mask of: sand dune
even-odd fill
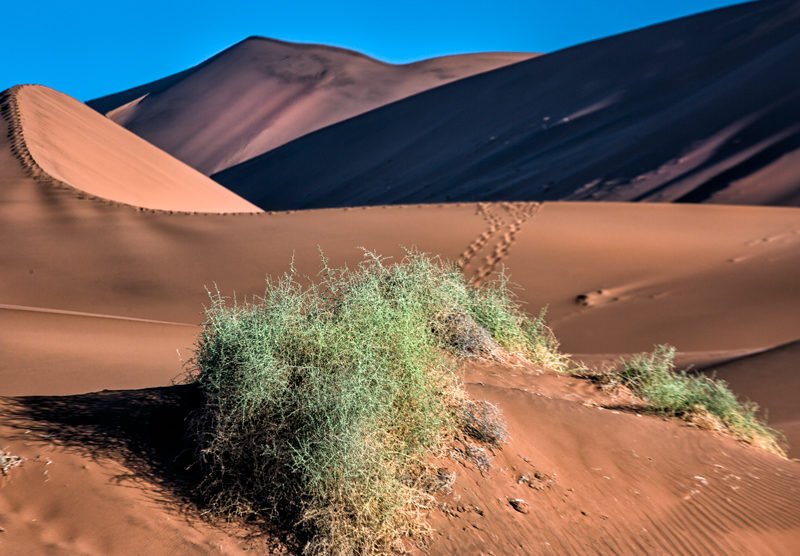
[[[469,553],[521,554],[791,554],[799,541],[796,502],[790,498],[798,493],[796,462],[777,463],[773,458],[741,451],[738,446],[704,432],[623,412],[581,405],[588,399],[604,403],[596,393],[587,397],[580,384],[517,372],[519,376],[508,378],[508,370],[477,369],[467,374],[471,395],[497,403],[511,418],[511,430],[517,431],[509,445],[497,454],[495,468],[486,475],[454,466],[465,478],[459,481],[453,495],[445,500],[448,509],[433,519],[438,535],[431,551],[438,554]],[[529,503],[528,515],[512,510],[508,498],[520,498]],[[531,482],[519,482],[525,475]]]
[[[191,503],[191,470],[180,452],[184,421],[194,402],[191,388],[171,385],[183,372],[209,286],[242,296],[262,292],[264,277],[285,271],[292,257],[301,273],[317,272],[320,247],[335,265],[360,260],[362,246],[395,257],[408,245],[458,261],[471,281],[480,284],[506,265],[532,313],[549,304],[550,318],[568,351],[630,353],[667,340],[688,351],[740,354],[798,340],[800,293],[793,279],[800,269],[800,213],[789,208],[569,203],[497,203],[380,207],[240,215],[194,214],[198,196],[162,193],[154,180],[134,198],[122,181],[128,133],[46,88],[13,90],[22,118],[6,110],[0,124],[0,325],[5,332],[0,342],[0,446],[28,459],[0,481],[0,520],[3,554],[55,554],[266,552],[270,538],[249,539],[237,527],[219,528],[200,519]],[[466,371],[472,394],[498,402],[510,422],[513,440],[498,456],[489,481],[476,470],[462,469],[454,496],[442,500],[452,511],[431,514],[438,532],[429,553],[477,552],[514,553],[790,553],[800,542],[800,474],[797,464],[671,420],[588,406],[605,400],[588,384],[535,369],[475,365]],[[740,359],[738,370],[719,370],[743,394],[782,411],[779,422],[797,446],[797,409],[785,403],[793,383],[775,358],[785,390],[765,389],[757,379],[734,381],[735,373],[759,372],[762,359]],[[540,492],[518,482],[518,475],[535,470],[556,480]],[[87,139],[76,149],[66,128],[102,133],[102,146]],[[149,200],[160,210],[162,196],[170,201],[168,210],[134,211],[127,205]],[[531,514],[514,512],[506,497],[523,497],[531,503]],[[175,161],[153,163],[148,150],[135,165],[161,170]],[[29,151],[40,165],[35,173],[17,153]]]
[[[26,172],[51,186],[74,190],[82,196],[148,209],[214,212],[261,212],[257,208],[133,134],[114,124],[72,98],[48,88],[36,86],[24,86],[5,92],[1,107],[12,123],[10,128],[14,155],[24,166]]]
[[[796,2],[776,1],[747,3],[678,20],[563,50],[437,88],[319,131],[213,176],[216,180],[260,206],[271,210],[322,207],[453,201],[510,200],[583,200],[703,202],[735,204],[800,205],[800,184],[797,177],[800,140],[800,96],[794,68],[800,53],[800,7]]]
[[[252,36],[195,67],[158,81],[87,103],[122,125],[202,172],[211,174],[268,151],[310,132],[392,102],[457,79],[530,58],[532,54],[488,53],[442,57],[404,65],[387,64],[352,51],[317,45],[295,44]]]
[[[800,338],[796,312],[800,299],[794,278],[800,268],[800,213],[790,208],[561,203],[519,203],[435,205],[336,209],[243,216],[174,214],[135,211],[81,197],[82,182],[73,189],[53,187],[49,180],[31,180],[8,148],[0,150],[3,233],[15,239],[4,245],[3,304],[194,324],[199,322],[207,285],[244,295],[262,292],[264,276],[284,272],[293,255],[299,271],[313,275],[318,269],[320,247],[336,265],[361,258],[360,246],[393,256],[402,254],[402,246],[415,247],[459,262],[472,282],[479,282],[505,266],[533,313],[547,304],[550,318],[568,351],[575,353],[626,353],[650,349],[654,343],[669,342],[688,352],[760,350]]]
[[[0,340],[0,351],[4,356],[4,361],[0,367],[0,381],[3,385],[1,395],[10,396],[30,393],[32,384],[37,384],[36,390],[43,394],[53,395],[112,389],[135,389],[163,383],[179,375],[182,362],[191,357],[191,349],[198,329],[194,326],[144,320],[45,310],[10,309],[3,306],[0,310],[0,324],[5,332]]]

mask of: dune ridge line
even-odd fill
[[[36,84],[20,84],[12,87],[0,93],[0,115],[8,124],[8,137],[10,150],[13,156],[19,163],[25,174],[39,184],[69,192],[78,198],[84,200],[89,200],[109,206],[130,208],[140,212],[157,214],[243,216],[264,215],[268,212],[223,212],[189,211],[170,209],[159,209],[139,206],[99,196],[88,192],[72,184],[55,177],[43,168],[33,155],[25,139],[24,120],[19,105],[19,93],[24,89],[30,87],[44,87]]]

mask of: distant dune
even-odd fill
[[[457,79],[530,58],[533,54],[487,53],[441,57],[404,65],[387,64],[358,53],[334,47],[290,43],[251,36],[194,68],[154,82],[92,101],[88,104],[152,143],[206,174],[214,173],[275,148],[305,134],[392,102]]]
[[[510,200],[592,200],[697,202],[800,206],[800,91],[796,70],[800,52],[800,4],[786,0],[744,4],[681,19],[578,46],[445,85],[326,128],[213,176],[216,180],[265,209],[279,209],[451,201]]]
[[[15,154],[28,173],[57,187],[74,188],[77,194],[147,209],[211,212],[261,212],[258,208],[142,139],[109,121],[71,97],[47,88],[38,86],[22,86],[5,93],[2,106],[12,119],[11,132]]]

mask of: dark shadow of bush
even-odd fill
[[[129,472],[114,477],[115,482],[148,489],[155,500],[185,519],[210,519],[199,488],[202,478],[196,462],[196,448],[187,432],[187,422],[192,413],[203,404],[202,394],[194,384],[136,390],[109,391],[67,396],[32,396],[7,399],[0,416],[6,423],[18,431],[18,439],[54,444],[97,461],[113,460],[122,464]],[[259,537],[275,537],[285,546],[292,547],[296,544],[288,530],[277,523],[259,523],[248,530],[247,539]]]

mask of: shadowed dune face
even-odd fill
[[[24,86],[5,94],[4,108],[13,121],[14,153],[28,171],[54,186],[72,188],[86,196],[147,209],[212,212],[261,212],[258,208],[215,183],[196,171],[133,134],[114,124],[71,97],[44,87]]]
[[[800,458],[800,414],[798,414],[798,396],[800,386],[800,341],[795,341],[755,354],[736,359],[719,366],[710,366],[709,370],[728,382],[735,391],[746,392],[749,398],[759,404],[767,415],[770,424],[783,432],[791,440],[789,456]]]
[[[530,58],[532,54],[492,53],[443,57],[405,65],[390,65],[350,51],[330,47],[289,43],[253,37],[235,45],[197,67],[159,81],[87,103],[118,123],[204,173],[211,174],[268,151],[310,132],[392,102],[451,81]]]
[[[540,200],[668,201],[800,206],[800,183],[797,172],[800,141],[800,96],[794,67],[800,55],[800,4],[778,1],[749,3],[686,18],[560,51],[437,88],[319,131],[212,176],[216,180],[263,208],[280,209],[452,201]]]

